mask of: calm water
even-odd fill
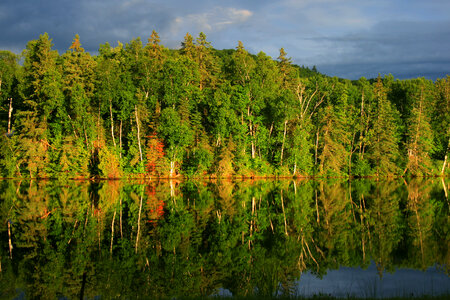
[[[350,182],[334,181],[262,181],[182,182],[178,181],[140,182],[112,181],[95,182],[75,181],[0,181],[0,299],[69,298],[106,298],[167,297],[207,295],[281,295],[285,294],[311,296],[319,293],[345,297],[350,295],[376,297],[449,294],[450,288],[450,255],[448,247],[450,242],[448,183],[440,179],[406,181],[402,179],[389,181],[355,180]]]

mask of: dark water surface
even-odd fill
[[[170,298],[182,296],[224,295],[297,295],[308,296],[323,294],[338,296],[381,297],[450,294],[450,256],[448,248],[450,241],[448,182],[440,179],[375,181],[371,180],[335,181],[308,180],[258,181],[155,181],[145,182],[111,181],[94,182],[82,181],[28,181],[0,180],[0,299],[69,298]]]

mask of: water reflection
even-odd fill
[[[318,294],[329,295],[345,298],[351,297],[370,298],[383,298],[404,297],[408,298],[413,296],[450,294],[450,281],[447,274],[443,270],[438,267],[430,267],[425,272],[420,270],[405,268],[396,269],[394,273],[386,273],[381,279],[377,273],[378,271],[374,262],[367,269],[343,267],[337,270],[331,270],[322,278],[318,278],[314,275],[308,272],[302,275],[298,283],[296,294],[306,297],[310,297]]]
[[[443,279],[449,285],[449,221],[448,184],[439,179],[405,181],[401,179],[388,181],[356,180],[351,182],[302,180],[298,181],[205,181],[201,182],[163,181],[139,182],[115,181],[92,182],[78,181],[0,181],[0,259],[1,263],[0,298],[10,298],[17,295],[17,290],[24,291],[26,298],[87,297],[92,298],[98,295],[108,298],[143,295],[156,298],[186,295],[210,295],[225,290],[234,295],[267,295],[298,294],[300,288],[308,286],[306,277],[327,278],[344,267],[368,269],[375,268],[377,276],[383,282],[393,282],[391,275],[397,269],[407,268],[421,270],[437,265],[443,270]],[[431,289],[423,292],[430,294],[439,292]],[[405,295],[414,292],[405,287]],[[320,293],[314,287],[310,293]],[[338,287],[334,295],[341,293]]]

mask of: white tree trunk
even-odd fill
[[[142,192],[140,197],[140,201],[138,217],[138,224],[136,240],[135,249],[136,254],[138,250],[139,237],[140,235],[140,226],[141,216],[142,208],[143,196],[143,192]]]
[[[112,102],[110,99],[110,111],[111,127],[111,133],[114,146],[115,147],[116,147],[116,143],[114,133],[114,125],[112,109]]]
[[[8,135],[12,134],[11,133],[11,120],[13,108],[12,105],[12,98],[9,98],[10,102],[9,105],[8,122]]]
[[[448,154],[448,152],[450,148],[450,137],[448,142],[446,154],[444,158],[444,161],[441,172],[442,176],[444,176],[445,169],[447,164]]]
[[[122,125],[123,121],[121,120],[120,119],[119,135],[119,146],[120,150],[119,153],[119,157],[122,158]]]
[[[141,146],[140,133],[140,129],[138,116],[137,105],[135,105],[135,114],[136,120],[137,132],[138,144],[140,156],[140,160],[142,163],[143,159],[142,150]]]
[[[283,159],[284,149],[286,134],[287,129],[287,125],[288,121],[286,120],[285,119],[284,126],[284,132],[282,146],[281,151],[280,164],[283,165]]]

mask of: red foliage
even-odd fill
[[[164,153],[164,145],[160,139],[155,135],[151,135],[153,136],[149,136],[148,145],[146,153],[147,158],[146,171],[152,176],[159,176],[160,174],[158,166],[165,154]]]
[[[161,200],[157,198],[156,193],[156,188],[157,187],[148,185],[146,190],[147,196],[148,194],[147,202],[148,214],[147,212],[148,217],[148,221],[147,222],[155,224],[157,220],[163,217],[164,213],[164,201]]]

